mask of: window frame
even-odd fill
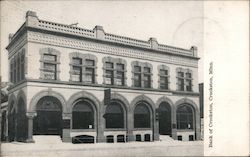
[[[95,55],[89,54],[85,54],[77,52],[73,52],[69,54],[70,61],[69,66],[70,64],[70,70],[69,72],[70,76],[69,81],[71,82],[75,82],[87,84],[96,84],[97,82],[96,78],[97,76],[97,71],[96,73],[97,65],[96,67],[97,61],[97,57]],[[82,64],[78,66],[81,67],[81,74],[80,81],[74,81],[72,75],[73,77],[74,72],[73,67],[76,66],[77,66],[73,61],[73,58],[78,58],[82,60]],[[87,62],[88,61],[93,61],[93,63],[92,65],[88,65]],[[87,76],[88,76],[90,75],[92,80],[90,81],[87,80]],[[91,70],[94,72],[90,73],[85,69],[93,69]]]
[[[103,64],[103,84],[111,86],[127,86],[127,79],[126,75],[127,69],[126,71],[127,65],[127,64],[125,60],[120,58],[114,58],[109,56],[102,58]],[[113,83],[109,84],[107,84],[107,71],[112,71],[113,77],[111,79]],[[113,68],[108,68],[106,67],[106,63],[111,63],[113,64]],[[122,65],[123,68],[119,69],[119,65]],[[121,85],[120,83],[121,81]]]
[[[152,74],[153,76],[152,70],[153,72],[153,67],[151,63],[145,62],[134,61],[131,63],[132,69],[132,87],[139,88],[153,88],[153,79]],[[138,75],[140,79],[138,79],[139,84],[137,87],[136,83],[137,85],[136,80],[136,76]],[[140,67],[141,71],[139,72],[136,71],[135,67]],[[144,69],[149,69],[149,72],[148,72]],[[144,84],[147,82],[150,84],[148,85]],[[150,79],[146,80],[147,76]]]
[[[40,79],[55,81],[60,81],[60,55],[61,53],[57,50],[53,48],[49,48],[51,47],[47,48],[43,48],[39,50],[40,56]],[[54,64],[55,66],[55,72],[54,70],[55,74],[54,73],[55,77],[54,79],[45,79],[45,72],[47,71],[51,71],[44,68],[44,63]],[[53,61],[44,59],[44,55],[50,55],[55,56],[55,60]]]

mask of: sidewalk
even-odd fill
[[[55,141],[55,143],[51,142],[23,143],[18,142],[6,143],[1,144],[2,151],[1,149],[1,156],[6,157],[12,157],[16,156],[21,157],[76,157],[86,157],[84,156],[91,157],[122,157],[135,156],[139,157],[144,156],[203,156],[203,141],[190,141],[186,142],[182,141],[172,141],[167,141],[145,142],[140,142],[118,143],[105,143],[85,144],[59,143]]]

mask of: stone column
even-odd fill
[[[63,117],[62,121],[63,119],[62,126],[62,141],[65,142],[72,142],[70,135],[70,128],[72,113],[63,113]]]
[[[171,115],[173,116],[171,116],[172,126],[172,138],[175,140],[177,140],[177,129],[176,114],[176,110],[174,106],[172,109]]]
[[[133,116],[133,112],[132,111],[128,111],[127,116],[127,138],[128,142],[131,141],[135,141],[135,139],[133,133],[134,120]]]
[[[153,141],[159,141],[159,109],[156,109],[154,113],[155,113],[155,116],[153,118],[153,130],[154,128],[153,133],[153,139],[152,137]]]
[[[36,113],[34,112],[27,112],[26,115],[28,119],[28,137],[26,141],[28,143],[33,143],[34,142],[33,137],[33,119],[36,115]]]
[[[99,113],[97,117],[96,115],[97,119],[97,137],[96,142],[98,143],[102,143],[106,142],[104,135],[105,124],[105,120],[103,116],[104,116],[105,112],[104,102],[103,101],[100,105],[99,109]]]

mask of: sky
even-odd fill
[[[6,46],[8,45],[8,37],[9,33],[15,33],[25,20],[25,15],[28,10],[37,12],[38,18],[49,21],[66,24],[78,23],[78,27],[89,29],[93,29],[97,25],[103,26],[105,32],[113,34],[125,36],[143,40],[147,40],[151,37],[157,38],[158,43],[189,49],[194,45],[198,47],[198,57],[200,57],[199,64],[199,83],[203,81],[203,2],[201,1],[196,2],[192,1],[29,1],[1,1],[1,71],[2,81],[8,81],[8,62]]]

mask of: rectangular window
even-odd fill
[[[116,67],[116,76],[117,74],[116,79],[116,85],[123,86],[124,86],[125,79],[124,68],[124,64],[117,64]]]
[[[57,78],[56,79],[57,75],[56,77],[57,73],[57,64],[55,63],[56,61],[56,57],[55,55],[45,54],[43,55],[44,59],[43,67],[44,69],[43,73],[44,75],[44,79],[52,80],[56,80]]]
[[[71,80],[77,82],[81,82],[82,80],[82,59],[80,58],[72,58],[72,65],[73,63],[72,67],[72,71],[73,69],[71,76]]]
[[[56,78],[56,64],[48,63],[44,63],[44,79],[50,79],[55,80]]]
[[[14,58],[14,73],[13,71],[14,74],[13,75],[14,79],[13,77],[13,82],[16,83],[17,81],[17,74],[16,76],[17,72],[17,58]]]
[[[191,73],[186,73],[186,90],[188,91],[192,91],[192,77]]]
[[[134,66],[134,86],[137,87],[141,87],[141,67],[139,66]]]
[[[166,70],[160,69],[160,89],[168,89],[168,70]]]
[[[112,85],[114,85],[114,64],[110,62],[106,62],[105,65],[106,70],[105,71],[105,84]]]
[[[184,91],[184,73],[182,72],[178,72],[178,81],[177,79],[178,89],[180,91]]]
[[[144,79],[144,87],[146,88],[150,88],[151,86],[151,79],[150,68],[146,67],[144,67],[144,72],[143,70],[144,76],[143,75]]]
[[[106,70],[106,74],[105,83],[109,85],[114,85],[114,77],[113,70]]]
[[[95,83],[95,69],[94,65],[95,67],[95,62],[94,60],[86,59],[85,62],[86,67],[85,70],[85,82],[88,83]]]
[[[87,83],[95,83],[95,74],[94,70],[95,72],[94,68],[90,68],[86,67],[85,72],[86,79],[85,77],[86,84]]]
[[[15,60],[11,59],[10,73],[10,80],[13,84],[14,80],[14,61]]]
[[[150,74],[144,74],[144,87],[146,88],[150,88],[151,86],[151,78]]]
[[[21,72],[20,70],[21,75],[21,79],[22,81],[25,77],[25,70],[24,72],[25,66],[25,56],[23,53],[21,56],[21,67],[20,65],[21,69]]]

